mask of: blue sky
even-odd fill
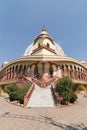
[[[35,38],[41,31],[43,25],[45,25],[47,29],[47,31],[53,38],[63,49],[67,55],[78,60],[83,60],[87,61],[87,0],[0,0],[0,66],[5,61],[10,61],[23,55],[24,52],[30,43],[32,43]]]

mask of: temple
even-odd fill
[[[47,87],[57,80],[63,77],[67,77],[72,79],[73,83],[78,84],[87,84],[87,66],[85,62],[82,62],[67,56],[64,51],[59,44],[56,43],[53,39],[47,32],[45,27],[43,27],[41,33],[35,38],[33,43],[29,44],[29,45],[26,49],[22,57],[20,57],[9,62],[4,62],[2,65],[0,72],[0,84],[3,85],[8,83],[12,83],[14,82],[21,86],[21,84],[30,83],[34,83],[40,87],[41,88],[45,88]]]

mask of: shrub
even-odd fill
[[[67,91],[72,90],[73,84],[71,79],[67,78],[63,78],[59,80],[58,81],[56,85],[55,91],[59,93],[60,96],[64,91]]]
[[[30,86],[28,85],[26,85],[21,88],[16,90],[17,91],[12,92],[11,91],[9,95],[10,101],[18,100],[22,105],[24,101],[24,96],[25,94],[28,90]]]
[[[66,100],[62,100],[61,103],[63,105],[67,105],[67,104]]]
[[[4,92],[3,91],[3,88],[0,84],[0,93]]]
[[[85,89],[87,92],[87,86],[86,84]]]
[[[68,91],[64,91],[62,94],[63,99],[68,103],[71,98],[71,96],[73,92],[70,90]]]
[[[0,87],[0,93],[4,92],[3,91],[2,87]]]
[[[77,95],[73,93],[72,93],[70,101],[70,103],[74,103],[77,99]]]
[[[62,78],[62,79],[58,80],[57,84],[56,84],[55,91],[59,93],[59,96],[62,96],[64,100],[62,102],[64,104],[64,103],[66,104],[67,103],[70,102],[70,99],[71,101],[74,102],[74,101],[72,101],[72,100],[77,100],[75,99],[75,96],[73,96],[74,95],[74,91],[73,90],[74,88],[73,88],[73,83],[72,83],[72,80],[68,78]],[[71,99],[73,99],[71,100]]]
[[[72,90],[74,91],[72,92],[76,92],[78,88],[78,85],[77,84],[73,84]]]
[[[77,91],[84,91],[85,90],[85,86],[83,85],[79,85]]]
[[[18,90],[19,89],[16,84],[12,83],[11,83],[6,86],[5,87],[4,91],[9,94],[12,92],[14,92]]]
[[[10,101],[14,101],[17,100],[22,104],[24,101],[24,96],[25,94],[28,90],[30,86],[28,85],[23,86],[22,88],[18,88],[16,84],[9,84],[6,86],[4,91],[9,94],[9,97]]]
[[[11,92],[9,93],[9,97],[10,101],[14,101],[18,99],[17,96],[17,92],[15,91],[16,92]]]
[[[28,85],[26,85],[24,86],[17,91],[17,96],[18,100],[22,105],[24,101],[24,96],[25,94],[28,90],[30,86]]]

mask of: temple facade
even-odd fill
[[[87,84],[87,67],[85,62],[82,62],[67,56],[64,51],[59,44],[56,43],[53,39],[47,32],[45,27],[43,27],[41,33],[35,38],[33,43],[28,46],[23,55],[23,56],[13,60],[9,62],[4,62],[2,65],[0,72],[0,84],[5,84],[11,82],[17,82],[19,79],[24,78],[29,81],[31,82],[35,82],[37,84],[41,83],[40,86],[44,86],[42,82],[47,82],[50,80],[49,84],[55,80],[63,77],[67,77],[71,78],[74,83],[79,84]],[[47,84],[44,85],[47,86]]]

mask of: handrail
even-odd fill
[[[51,87],[52,93],[55,103],[56,106],[57,104],[56,95],[55,94],[54,85],[55,84],[51,83]]]
[[[46,82],[46,86],[50,85],[52,82],[56,81],[56,77],[51,78],[49,81]]]
[[[34,90],[35,84],[33,83],[29,89],[24,97],[24,106],[26,106]]]
[[[34,89],[35,84],[33,83],[28,91],[26,95],[28,98],[30,97],[31,93]]]
[[[16,79],[14,80],[11,79],[11,80],[0,81],[0,85],[2,85],[12,83],[16,83],[18,81]]]
[[[26,81],[27,83],[32,84],[33,82],[29,80],[26,76],[23,76],[23,77]]]
[[[55,92],[55,91],[54,87],[55,89],[54,84],[53,82],[51,85],[52,88],[51,88],[53,91],[53,93],[55,101],[56,106],[58,106],[63,99],[63,97],[61,96],[59,96],[59,94]]]
[[[41,87],[41,82],[37,80],[37,79],[32,77],[32,81],[36,83],[34,84],[36,84]]]

